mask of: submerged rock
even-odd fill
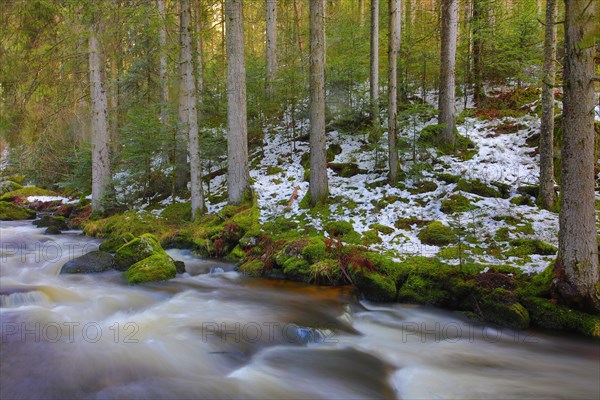
[[[171,279],[175,277],[177,272],[175,262],[167,254],[155,254],[140,261],[131,266],[124,274],[130,284],[136,284],[149,282],[153,282]]]
[[[102,251],[92,251],[82,256],[69,261],[63,265],[60,272],[61,274],[70,273],[96,273],[108,271],[114,267],[114,257],[109,253]]]

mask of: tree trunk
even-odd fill
[[[379,122],[379,108],[378,104],[379,96],[379,0],[371,0],[371,23],[370,46],[370,84],[371,118],[374,127],[378,128]]]
[[[472,23],[473,35],[473,52],[472,56],[473,62],[473,100],[476,107],[480,107],[485,96],[483,85],[483,47],[482,28],[485,24],[483,12],[483,0],[473,0],[473,19]]]
[[[228,200],[230,204],[238,204],[243,201],[249,190],[247,127],[246,78],[244,44],[243,7],[242,0],[225,0],[226,26],[227,76],[228,122]]]
[[[159,99],[161,110],[161,121],[165,126],[169,126],[168,115],[168,106],[169,98],[167,68],[167,55],[166,40],[167,36],[166,27],[166,17],[164,4],[164,0],[157,0],[157,4],[159,15],[159,84],[160,88]]]
[[[557,34],[556,22],[557,8],[557,0],[547,0],[543,72],[542,111],[540,131],[540,141],[539,145],[540,161],[540,203],[544,209],[549,209],[553,208],[555,203],[554,180],[554,161],[553,157],[554,125],[554,96],[555,74],[555,67],[557,48],[556,38]]]
[[[175,142],[175,192],[181,192],[185,191],[191,174],[190,167],[188,163],[190,130],[189,111],[189,94],[185,85],[189,85],[186,74],[191,73],[193,78],[192,52],[190,20],[191,21],[190,0],[179,0],[180,27],[180,53],[179,68],[180,76],[179,95],[177,136]],[[194,98],[195,96],[195,83],[194,85]]]
[[[398,180],[398,171],[399,165],[397,147],[396,143],[397,137],[397,69],[398,55],[400,44],[400,20],[401,0],[389,0],[388,5],[389,23],[388,60],[388,144],[389,180],[390,184],[395,184]]]
[[[295,27],[297,35],[298,48],[300,52],[301,53],[302,53],[303,47],[302,35],[300,25],[300,12],[297,0],[293,0],[294,14]]]
[[[328,195],[328,182],[326,158],[325,113],[325,0],[310,0],[310,91],[309,108],[310,130],[310,172],[309,189],[313,206],[320,202],[325,201]]]
[[[180,54],[180,78],[179,123],[179,127],[182,132],[181,137],[185,137],[187,133],[188,152],[190,164],[192,221],[198,214],[202,214],[204,205],[203,192],[201,180],[201,164],[199,150],[199,136],[198,131],[196,89],[193,62],[192,38],[190,0],[180,0],[180,39],[181,43]]]
[[[595,6],[595,2],[576,0],[565,0],[565,53],[564,70],[563,131],[561,186],[561,209],[559,221],[559,251],[555,267],[558,280],[557,285],[558,292],[563,302],[600,313],[600,280],[598,262],[596,219],[594,203],[594,150],[595,140],[593,108],[595,104],[592,78],[594,74],[594,45],[593,41],[584,47],[583,39],[591,36],[597,23]]]
[[[204,78],[203,55],[202,26],[202,20],[201,7],[200,0],[195,0],[195,16],[196,38],[196,75],[197,97],[198,102],[200,102],[204,88]]]
[[[266,81],[265,88],[266,94],[269,99],[273,99],[274,91],[273,85],[276,78],[277,68],[277,0],[266,0]]]
[[[455,75],[456,59],[458,24],[458,0],[442,0],[442,18],[440,80],[439,107],[439,115],[438,122],[443,126],[440,132],[439,142],[443,145],[453,149],[456,137],[454,130],[455,128]]]
[[[89,61],[91,124],[92,148],[92,208],[95,212],[104,210],[103,200],[109,186],[111,177],[110,166],[110,140],[108,128],[108,109],[107,94],[105,84],[105,63],[104,54],[98,38],[103,34],[103,25],[100,17],[94,14],[94,19],[90,28],[89,43]]]

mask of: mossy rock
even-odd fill
[[[471,202],[468,198],[461,194],[457,193],[458,194],[453,194],[447,199],[442,200],[441,205],[441,211],[448,214],[459,212],[465,212],[470,210],[474,208]]]
[[[391,279],[378,273],[358,270],[353,272],[352,275],[353,282],[360,292],[368,300],[374,301],[389,302],[395,301],[397,296],[397,291],[395,282]]]
[[[178,272],[172,258],[165,254],[155,254],[139,261],[134,264],[126,271],[123,273],[129,283],[134,284],[162,281],[174,278]]]
[[[330,259],[326,259],[315,263],[310,266],[310,279],[312,283],[328,285],[337,285],[343,283],[343,276],[339,264],[337,260]]]
[[[448,184],[454,183],[458,183],[458,181],[462,178],[458,175],[454,175],[446,173],[442,173],[437,175],[437,178],[442,181]]]
[[[63,232],[58,227],[54,226],[50,226],[45,229],[44,234],[49,235],[55,235],[60,234]]]
[[[502,198],[507,199],[510,197],[512,187],[508,184],[503,183],[496,181],[494,181],[490,183],[497,188],[500,192],[502,196]]]
[[[505,289],[497,288],[480,296],[479,303],[479,307],[483,314],[483,318],[487,321],[491,322],[514,329],[520,330],[528,328],[530,323],[530,317],[528,311],[519,303],[515,301],[513,293]]]
[[[531,196],[527,195],[522,195],[518,196],[515,196],[512,200],[511,198],[510,203],[515,205],[522,206],[524,206],[522,205],[534,207],[536,205],[534,200]]]
[[[501,192],[497,189],[493,188],[478,180],[472,180],[460,179],[456,186],[455,191],[462,191],[472,193],[483,197],[494,198],[501,198],[502,196]]]
[[[385,235],[387,235],[391,234],[395,232],[394,228],[382,224],[376,223],[369,225],[370,228],[379,232]]]
[[[142,260],[155,255],[168,256],[165,252],[154,235],[150,234],[145,234],[134,239],[118,248],[115,255],[115,268],[122,271],[126,270],[136,263]]]
[[[128,232],[123,234],[117,235],[112,235],[107,238],[104,242],[99,245],[99,250],[111,253],[116,253],[117,249],[129,242],[135,239],[135,236]]]
[[[12,201],[18,198],[25,198],[31,196],[57,196],[57,193],[53,191],[40,188],[33,186],[27,186],[19,189],[4,193],[0,198],[0,201]]]
[[[585,313],[571,309],[565,306],[555,304],[549,299],[533,297],[522,299],[522,302],[529,312],[532,326],[549,329],[572,331],[576,331],[589,336],[600,338],[600,316]]]
[[[15,182],[8,180],[0,182],[0,196],[6,194],[4,193],[15,191],[23,188],[23,186]]]
[[[403,218],[405,217],[401,217],[394,223],[395,227],[399,229],[408,230],[412,230],[412,226],[416,226],[419,228],[423,227],[431,223],[433,221],[428,220],[424,220],[416,218],[409,217]]]
[[[265,266],[264,262],[263,262],[258,259],[253,259],[248,261],[243,264],[238,268],[238,272],[250,276],[254,277],[258,277],[263,275]]]
[[[339,236],[347,234],[354,231],[352,223],[345,221],[330,221],[325,224],[324,230],[329,233],[333,236]]]
[[[32,210],[4,201],[0,201],[0,220],[8,221],[15,220],[20,220],[33,219],[36,215],[36,211]]]
[[[328,163],[328,168],[332,169],[334,173],[341,177],[345,178],[349,178],[359,174],[365,174],[369,171],[359,168],[358,164],[351,162],[348,163]]]
[[[305,247],[302,249],[301,254],[310,264],[315,263],[329,257],[326,245],[321,238],[317,237],[310,237]]]
[[[370,245],[382,243],[382,240],[379,235],[379,231],[375,230],[376,229],[372,229],[364,232],[363,231],[361,243],[366,246],[370,246]]]
[[[298,223],[290,220],[282,216],[275,218],[275,220],[266,222],[262,227],[263,231],[273,235],[279,235],[291,232],[296,232],[298,228]]]
[[[509,241],[512,247],[507,253],[507,255],[512,256],[512,255],[521,257],[527,255],[535,254],[544,255],[553,255],[557,253],[557,248],[540,240],[534,239],[524,238],[520,238]]]
[[[528,195],[537,198],[539,194],[539,186],[535,186],[531,185],[533,186],[521,186],[517,188],[517,193],[524,195]]]
[[[412,195],[413,194],[421,194],[434,191],[438,188],[438,186],[435,182],[431,181],[423,181],[417,184],[416,184],[414,188],[409,189]]]
[[[433,221],[420,231],[417,236],[421,242],[428,245],[443,246],[456,242],[457,238],[455,233],[453,229],[445,225],[438,221]]]
[[[183,222],[190,221],[192,216],[191,207],[191,202],[184,202],[182,203],[174,203],[170,204],[166,207],[160,212],[160,217],[166,220],[170,223],[179,223]]]
[[[61,230],[67,230],[68,228],[65,218],[61,216],[51,215],[44,215],[39,219],[33,222],[33,226],[34,225],[38,227],[55,227]]]
[[[308,261],[303,258],[291,257],[284,262],[282,270],[288,280],[300,281],[310,283],[311,279],[311,265]]]

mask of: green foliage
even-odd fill
[[[512,255],[516,256],[521,257],[532,254],[549,255],[555,255],[557,251],[557,248],[542,241],[541,240],[525,238],[520,238],[509,241],[512,247],[506,254],[510,256]]]
[[[441,211],[447,214],[459,212],[463,212],[468,211],[474,208],[469,199],[461,194],[453,194],[447,199],[442,200],[441,205]]]
[[[161,281],[171,279],[176,276],[176,268],[173,260],[165,254],[155,254],[139,261],[132,265],[124,274],[129,284],[136,284]]]
[[[0,198],[0,201],[5,201],[9,202],[19,198],[25,198],[31,196],[57,196],[57,193],[53,191],[32,186],[27,186],[19,189],[4,193]]]
[[[453,229],[445,225],[438,221],[433,221],[420,231],[418,235],[417,235],[421,242],[428,245],[445,246],[452,243],[455,243],[457,239],[456,235]]]
[[[388,235],[394,233],[395,230],[391,227],[382,224],[376,223],[371,225],[370,224],[370,228],[375,230],[383,234]]]
[[[23,188],[23,186],[17,183],[10,180],[8,180],[0,182],[0,196],[8,192],[15,191]]]
[[[185,202],[183,203],[174,203],[170,204],[161,211],[160,216],[166,220],[170,223],[180,223],[191,220],[191,202]]]

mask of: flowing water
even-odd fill
[[[324,288],[294,283],[247,278],[236,273],[230,264],[196,259],[184,251],[169,251],[173,257],[185,261],[188,272],[168,282],[131,287],[118,272],[83,275],[59,275],[60,267],[68,259],[94,249],[100,242],[74,233],[46,237],[28,222],[1,223],[0,228],[1,251],[0,276],[0,398],[47,398],[138,399],[161,398],[418,398],[422,399],[443,398],[600,398],[600,342],[584,338],[533,331],[517,332],[467,322],[457,314],[419,306],[376,304],[358,300],[348,288]]]

